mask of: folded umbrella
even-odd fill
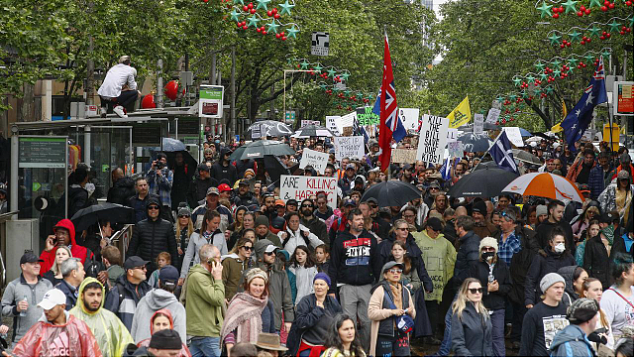
[[[535,196],[549,198],[559,200],[570,200],[582,203],[584,202],[583,196],[574,183],[564,177],[549,173],[530,173],[521,176],[509,183],[502,191],[519,194],[525,196]]]
[[[492,197],[500,195],[501,191],[512,181],[519,176],[509,171],[483,164],[479,166],[477,170],[465,175],[454,184],[450,189],[447,194],[452,197]]]
[[[374,184],[365,191],[362,197],[361,202],[365,201],[371,198],[375,198],[377,200],[379,207],[398,206],[400,207],[410,201],[421,197],[422,193],[413,185],[399,180],[391,180],[386,182],[382,182],[378,184]]]
[[[98,222],[107,222],[123,224],[134,223],[132,219],[134,218],[134,209],[120,204],[106,202],[95,205],[92,205],[76,212],[71,219],[71,220],[75,226],[76,233],[80,233],[88,228]]]

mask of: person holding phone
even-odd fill
[[[92,251],[87,248],[76,243],[75,236],[75,227],[71,220],[67,219],[61,219],[53,228],[54,234],[48,236],[45,242],[45,248],[40,255],[40,259],[43,261],[40,266],[40,275],[44,275],[48,271],[55,265],[56,253],[58,246],[66,246],[71,248],[72,257],[80,259],[83,265],[87,267],[87,261],[90,261],[94,259],[94,255]]]

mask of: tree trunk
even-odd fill
[[[35,106],[34,85],[29,83],[23,83],[23,94],[22,103],[20,107],[19,120],[21,122],[27,122],[36,121],[35,114]]]

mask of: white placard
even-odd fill
[[[449,123],[449,119],[447,118],[429,115],[425,114],[422,123],[417,152],[417,160],[420,160],[426,163],[443,164],[444,158],[444,151],[448,140],[447,135]]]
[[[351,159],[355,158],[359,159],[363,158],[365,153],[364,138],[363,136],[351,136],[349,137],[337,137],[333,138],[333,142],[335,149],[335,154],[337,162],[342,160],[342,159],[347,157]]]
[[[486,123],[494,124],[498,121],[501,111],[500,109],[495,108],[491,108],[488,113],[486,120]]]
[[[322,124],[321,123],[320,121],[310,120],[301,120],[301,128],[302,128],[309,125],[314,125],[318,126]]]
[[[456,128],[448,128],[447,133],[447,142],[456,142],[458,139],[458,129]]]
[[[420,110],[417,108],[398,108],[398,114],[400,119],[406,131],[417,131],[419,127],[419,114]]]
[[[332,131],[335,136],[341,136],[343,131],[343,128],[341,127],[340,120],[341,116],[326,116],[326,128]]]
[[[329,50],[330,37],[328,32],[312,32],[311,43],[311,54],[317,56],[328,56]]]
[[[484,122],[484,118],[483,114],[475,114],[474,117],[473,133],[476,134],[482,134],[483,132]]]
[[[294,199],[300,202],[305,199],[320,192],[325,192],[327,195],[327,203],[332,209],[336,209],[337,203],[337,178],[305,176],[299,176],[281,175],[280,184],[280,198],[286,202],[287,200]]]
[[[304,169],[307,165],[313,167],[319,174],[323,174],[327,164],[328,164],[329,155],[327,153],[323,153],[316,151],[308,149],[304,149],[303,152],[299,167],[300,169]]]
[[[456,142],[449,142],[448,145],[448,155],[452,158],[462,158],[463,156],[464,149],[463,147],[463,143],[459,141],[454,141]]]
[[[349,127],[353,127],[355,121],[357,117],[357,112],[355,111],[341,117],[339,122],[342,127],[342,128]]]
[[[522,137],[519,127],[503,127],[503,129],[507,134],[507,136],[511,143],[517,147],[523,147],[524,143]]]

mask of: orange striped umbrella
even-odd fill
[[[556,175],[549,173],[530,173],[521,176],[515,179],[504,188],[501,192],[509,192],[519,194],[525,196],[535,196],[561,200],[567,200],[580,202],[584,202],[583,196],[574,183],[562,176]]]

